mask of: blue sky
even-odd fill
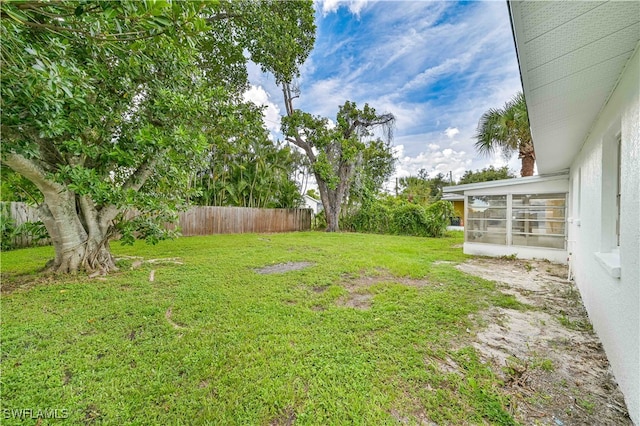
[[[397,117],[394,142],[397,159],[396,177],[415,175],[422,167],[431,174],[452,172],[457,179],[468,169],[476,170],[492,164],[498,166],[507,164],[500,156],[485,159],[476,154],[473,147],[475,130],[481,114],[491,107],[500,107],[521,89],[520,79],[507,8],[506,1],[478,1],[464,2],[442,1],[378,1],[360,0],[341,2],[328,0],[315,3],[317,32],[315,48],[302,68],[299,82],[301,94],[294,106],[310,113],[334,119],[339,106],[347,100],[355,101],[360,107],[367,102],[379,112],[391,112]],[[265,124],[278,139],[279,118],[284,110],[281,93],[271,76],[263,74],[254,65],[250,70],[251,89],[245,97],[268,107],[265,113]],[[519,162],[515,157],[507,165],[519,173]]]

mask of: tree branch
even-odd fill
[[[126,181],[123,186],[123,190],[132,190],[136,192],[146,183],[153,173],[159,159],[167,151],[162,151],[151,159],[147,159]],[[108,222],[110,223],[116,217],[120,210],[117,206],[111,204],[102,208],[99,214],[99,222],[103,225]]]
[[[49,192],[62,192],[66,190],[64,186],[53,181],[48,178],[46,172],[34,161],[16,153],[8,153],[1,161],[13,170],[26,178],[36,185],[40,191],[44,193]]]

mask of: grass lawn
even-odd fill
[[[1,375],[2,424],[24,424],[10,413],[15,409],[57,410],[72,424],[187,424],[256,425],[413,424],[430,421],[440,424],[516,424],[509,413],[509,399],[501,390],[500,383],[470,344],[470,335],[481,326],[473,314],[492,304],[511,305],[514,299],[497,291],[493,283],[459,272],[454,264],[463,261],[461,233],[441,239],[311,232],[259,235],[254,234],[183,238],[150,246],[141,243],[131,247],[112,244],[116,256],[142,256],[145,260],[177,258],[183,263],[147,262],[132,270],[133,258],[120,261],[121,271],[102,280],[79,277],[56,280],[38,277],[35,272],[54,254],[49,246],[2,253],[2,282],[5,289],[16,288],[2,295]],[[257,273],[256,268],[288,262],[312,262],[306,269],[265,275]],[[44,420],[41,424],[58,424],[61,420]]]

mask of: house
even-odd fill
[[[310,196],[305,194],[303,197],[304,203],[304,207],[307,208],[311,209],[314,215],[316,215],[321,211],[323,210],[323,206],[321,201],[314,198]]]
[[[442,200],[451,202],[454,210],[454,214],[451,220],[451,226],[453,227],[462,229],[464,225],[464,196],[459,194],[451,193],[443,194]]]
[[[508,5],[540,176],[503,181],[499,184],[450,187],[444,191],[465,194],[465,252],[494,255],[507,250],[524,257],[535,256],[561,261],[565,253],[571,275],[579,289],[593,326],[601,341],[635,424],[640,424],[640,52],[640,2],[619,2],[509,1]]]

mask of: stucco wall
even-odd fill
[[[569,216],[569,247],[572,271],[593,325],[603,344],[617,381],[624,394],[632,420],[640,426],[640,99],[640,55],[636,49],[614,93],[603,110],[571,168],[570,175],[572,189]],[[606,168],[614,158],[618,134],[621,134],[621,168],[620,237],[619,258],[616,251],[615,228],[616,206],[613,170]],[[620,275],[618,279],[601,261],[603,254],[609,257],[609,263],[614,264],[619,259]]]

